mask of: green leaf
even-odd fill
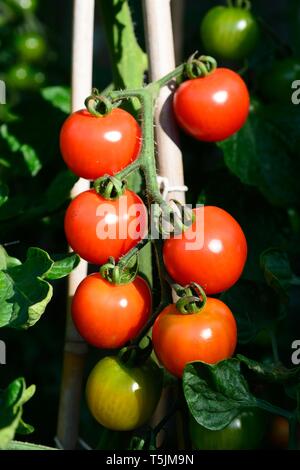
[[[7,185],[0,181],[0,206],[1,206],[7,201],[8,197],[8,189]]]
[[[34,325],[40,318],[52,297],[53,290],[51,285],[41,278],[52,266],[53,262],[47,253],[37,248],[29,248],[26,260],[23,264],[11,267],[4,271],[0,271],[0,327],[7,326],[25,329]]]
[[[238,340],[241,344],[251,342],[261,330],[272,330],[277,322],[284,316],[272,291],[265,285],[247,281],[241,281],[222,294],[220,298],[231,310],[237,322],[238,332]]]
[[[15,153],[19,152],[23,157],[26,165],[31,175],[32,176],[36,176],[42,167],[41,163],[34,149],[30,146],[26,144],[21,144],[17,138],[10,133],[6,124],[2,124],[0,127],[0,135],[6,142],[11,152]]]
[[[55,107],[68,115],[71,111],[71,95],[70,88],[61,86],[54,86],[50,87],[42,88],[41,93],[44,99],[49,102]]]
[[[55,451],[60,449],[58,449],[54,448],[32,443],[24,442],[14,440],[9,442],[5,449],[6,450],[20,450],[24,451],[28,450],[29,451],[39,451],[43,450],[47,451],[51,450]]]
[[[266,198],[270,202],[275,205],[285,207],[296,204],[300,198],[300,188],[297,177],[299,173],[299,162],[290,153],[284,138],[275,126],[257,114],[253,112],[249,117],[244,127],[237,133],[228,139],[217,145],[223,150],[225,165],[245,184],[256,186]]]
[[[21,264],[21,263],[17,258],[11,257],[10,257],[5,249],[1,244],[0,246],[0,270],[5,270],[10,267],[16,266]]]
[[[113,74],[114,84],[116,88],[138,88],[143,85],[144,73],[147,68],[147,59],[145,54],[140,47],[138,43],[135,35],[133,23],[128,3],[126,0],[107,0],[104,2],[100,2],[103,16],[105,29],[112,59]]]
[[[25,262],[22,265],[18,260],[9,257],[3,247],[0,246],[0,290],[0,327],[7,326],[14,328],[23,329],[31,327],[38,321],[45,310],[52,296],[53,291],[52,287],[47,281],[61,278],[68,275],[78,264],[80,259],[77,255],[73,253],[65,255],[55,255],[53,260],[46,251],[38,248],[29,248]]]
[[[45,207],[46,212],[51,212],[56,210],[60,208],[70,197],[70,192],[74,185],[78,179],[78,177],[68,170],[64,170],[59,173],[54,179],[49,186],[46,191],[40,205]]]
[[[76,268],[80,261],[80,257],[75,253],[71,253],[67,255],[56,255],[52,258],[55,260],[51,268],[46,274],[44,278],[48,280],[52,280],[59,279],[68,275],[72,270]]]
[[[250,392],[246,381],[241,373],[239,361],[235,359],[229,359],[213,365],[206,364],[201,362],[196,362],[188,364],[185,368],[183,378],[183,389],[189,410],[198,423],[208,429],[213,430],[219,430],[225,427],[239,414],[244,410],[248,408],[252,408],[256,406],[256,399]]]
[[[5,449],[13,438],[19,427],[19,425],[21,430],[25,428],[33,430],[33,428],[28,426],[22,421],[23,405],[31,398],[35,391],[35,386],[31,386],[27,390],[24,378],[15,379],[5,390],[0,391],[0,408],[1,412],[0,417],[0,449]]]
[[[281,364],[270,364],[260,363],[254,360],[248,358],[238,353],[237,357],[241,363],[243,363],[253,372],[262,379],[267,382],[274,383],[285,383],[289,382],[290,384],[299,381],[300,377],[300,367],[296,367],[291,369],[286,368]]]
[[[289,299],[289,291],[290,283],[293,277],[293,273],[292,272],[287,254],[281,250],[273,248],[264,251],[261,255],[260,260],[260,264],[264,274],[265,279],[267,283],[280,297],[286,303]]]

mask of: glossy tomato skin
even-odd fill
[[[216,294],[226,290],[236,283],[242,273],[247,257],[247,244],[245,236],[238,222],[227,212],[220,208],[212,206],[206,206],[194,209],[195,221],[181,236],[168,239],[164,242],[163,255],[165,265],[171,277],[178,283],[184,286],[192,282],[200,284],[205,290],[207,294]]]
[[[86,110],[81,110],[71,114],[63,124],[60,135],[60,147],[63,158],[68,167],[77,175],[84,178],[94,180],[106,174],[113,175],[120,171],[136,159],[139,153],[141,145],[141,130],[135,119],[127,112],[119,108],[115,108],[109,114],[103,117],[95,117]]]
[[[133,192],[127,189],[121,197],[114,201],[106,200],[94,190],[89,190],[80,194],[72,200],[66,212],[64,224],[66,237],[68,242],[72,249],[88,262],[101,265],[108,261],[109,256],[113,257],[117,260],[137,244],[147,234],[147,210],[141,199]]]
[[[266,418],[263,412],[254,408],[253,410],[244,411],[239,415],[226,427],[222,430],[214,431],[209,430],[198,424],[194,418],[190,416],[189,424],[189,428],[193,449],[198,450],[250,450],[259,448],[266,430]]]
[[[146,423],[152,415],[160,397],[162,386],[162,376],[161,371],[155,362],[150,359],[140,367],[129,368],[122,364],[117,357],[106,357],[98,362],[90,374],[87,382],[86,391],[87,404],[91,413],[98,422],[107,428],[118,431],[126,431],[135,429]]]
[[[174,95],[173,106],[176,119],[183,130],[195,138],[202,141],[213,142],[221,141],[227,138],[236,132],[243,126],[247,119],[249,113],[250,101],[249,93],[246,84],[238,74],[231,70],[226,68],[218,68],[208,76],[185,81],[181,84]]]
[[[46,42],[42,35],[38,33],[34,32],[26,32],[17,36],[16,41],[16,48],[19,54],[24,61],[32,62],[41,60],[44,56],[46,52],[47,48]]]
[[[73,320],[77,329],[83,338],[90,344],[99,348],[110,349],[119,348],[123,346],[130,340],[134,338],[143,326],[149,317],[151,310],[151,292],[148,285],[145,280],[138,276],[131,283],[124,285],[114,285],[103,279],[99,273],[95,273],[88,276],[81,282],[76,291],[72,303],[72,314]]]
[[[153,326],[152,337],[155,352],[159,360],[169,372],[178,377],[182,377],[183,371],[186,364],[193,361],[201,361],[212,364],[228,358],[232,356],[236,347],[237,337],[237,332],[236,323],[233,315],[229,308],[220,300],[213,298],[208,298],[205,307],[197,313],[189,314],[183,314],[178,311],[175,304],[171,304],[164,309],[157,318]]]
[[[204,47],[209,54],[225,59],[232,60],[239,60],[247,57],[249,53],[253,50],[257,43],[259,38],[259,27],[257,21],[250,11],[242,8],[232,7],[216,6],[208,11],[201,24],[201,36]]]

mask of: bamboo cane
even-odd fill
[[[87,275],[88,263],[81,259],[80,265],[69,275],[68,286],[67,319],[62,378],[57,429],[57,441],[65,449],[74,449],[78,439],[82,378],[87,350],[87,346],[74,327],[70,314],[70,308],[71,300],[79,283]],[[93,45],[94,17],[94,0],[74,0],[73,21],[72,71],[72,112],[84,108],[84,99],[91,93],[92,83]],[[88,180],[79,179],[71,193],[72,198],[91,187]]]
[[[152,81],[157,80],[175,68],[175,60],[174,45],[170,4],[170,0],[143,0],[144,10],[144,20],[146,36],[147,51],[149,56],[150,76]],[[184,186],[184,182],[182,156],[178,143],[178,137],[177,128],[171,108],[171,101],[170,97],[172,92],[170,87],[164,87],[161,92],[157,101],[155,117],[156,129],[157,153],[157,161],[160,176],[168,178],[169,186]],[[174,191],[169,194],[170,198],[174,198],[181,202],[185,202],[184,191]]]
[[[171,15],[170,0],[143,0],[144,20],[147,50],[149,58],[150,74],[151,81],[157,80],[175,68],[175,57]],[[172,111],[171,94],[172,94],[171,87],[164,87],[161,91],[156,104],[155,116],[157,151],[157,160],[159,175],[166,178],[170,186],[184,187],[184,181],[182,155],[178,143],[178,135],[177,128]],[[168,402],[175,399],[172,392],[169,388],[165,388],[155,413],[152,419],[153,425],[156,425],[166,413],[168,406]],[[185,202],[185,195],[183,191],[173,191],[169,193],[169,198],[173,198],[183,203]],[[162,440],[158,437],[158,446]]]

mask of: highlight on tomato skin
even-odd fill
[[[100,195],[94,190],[89,190],[80,194],[72,200],[67,209],[64,222],[65,234],[68,242],[72,249],[84,259],[91,263],[101,265],[107,262],[110,256],[117,261],[138,243],[142,239],[147,235],[147,210],[142,200],[137,194],[127,189],[122,196],[115,200],[108,200]]]
[[[174,95],[173,102],[173,107],[175,116],[180,127],[187,133],[199,140],[210,142],[218,142],[226,139],[241,129],[245,123],[249,114],[250,106],[250,96],[246,85],[242,78],[235,72],[226,68],[218,68],[206,76],[185,81],[179,86]]]
[[[157,318],[154,324],[152,332],[152,339],[155,353],[163,366],[172,374],[180,378],[182,377],[184,368],[188,362],[200,361],[212,364],[231,357],[234,353],[237,342],[237,328],[235,319],[231,311],[220,299],[208,298],[206,304],[199,312],[195,313],[182,314],[177,309],[175,304],[171,304],[162,311]]]
[[[68,167],[78,176],[87,179],[94,180],[105,175],[114,175],[123,169],[131,163],[138,157],[141,147],[141,130],[139,125],[132,115],[120,108],[115,108],[108,114],[102,117],[94,116],[85,109],[80,110],[70,115],[65,121],[61,129],[60,136],[60,147],[63,158]]]
[[[149,286],[145,280],[138,275],[132,283],[121,285],[115,285],[107,281],[98,273],[93,273],[85,278],[78,287],[72,301],[72,316],[75,326],[82,337],[90,344],[96,347],[106,349],[113,349],[122,347],[136,336],[149,318],[151,311],[151,292]]]
[[[137,428],[145,424],[151,417],[158,403],[162,391],[163,377],[162,371],[152,359],[148,359],[144,364],[138,367],[130,367],[122,363],[116,356],[110,356],[102,359],[98,362],[91,372],[88,378],[86,388],[86,397],[88,408],[95,419],[102,425],[109,429],[119,431],[129,431]]]
[[[183,286],[195,282],[202,286],[208,296],[225,291],[235,284],[242,274],[247,258],[247,242],[242,229],[238,223],[229,213],[222,209],[214,206],[205,206],[194,209],[195,221],[183,234],[180,238],[175,237],[165,240],[163,248],[163,256],[166,269],[173,280]]]

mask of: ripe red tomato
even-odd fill
[[[244,124],[249,114],[250,100],[249,93],[245,83],[239,75],[230,69],[222,68],[218,68],[207,76],[185,81],[179,87],[175,93],[173,104],[175,115],[179,124],[187,133],[200,140],[211,142],[221,141],[227,138],[239,130]]]
[[[214,206],[207,206],[200,208],[194,209],[195,217],[194,223],[182,234],[169,239],[164,242],[163,252],[164,262],[170,275],[175,281],[184,286],[192,282],[200,284],[205,290],[207,294],[216,294],[228,289],[238,280],[242,273],[247,257],[247,242],[241,227],[231,215],[222,209]]]
[[[95,117],[86,110],[80,110],[70,115],[64,123],[61,130],[60,139],[60,147],[63,158],[68,167],[77,175],[84,178],[94,180],[106,174],[113,175],[120,171],[137,158],[141,145],[141,131],[139,126],[135,119],[127,112],[121,109],[117,108],[112,110],[109,114],[103,117]]]
[[[203,309],[197,313],[183,314],[178,311],[175,304],[168,305],[159,315],[154,324],[152,334],[152,339],[155,352],[159,360],[168,371],[177,377],[181,377],[186,364],[193,361],[201,361],[212,364],[228,358],[233,355],[237,341],[237,332],[236,323],[233,315],[229,308],[220,300],[213,298],[207,298],[207,302]]]
[[[72,249],[84,259],[91,263],[103,265],[111,255],[117,260],[135,246],[147,234],[147,210],[141,199],[133,192],[127,189],[121,197],[114,201],[106,200],[94,190],[88,190],[78,195],[70,204],[66,212],[64,225],[67,240]]]
[[[123,346],[130,340],[134,338],[146,322],[150,314],[151,308],[151,292],[147,283],[139,276],[131,283],[124,285],[114,285],[103,279],[100,274],[95,273],[88,276],[81,282],[76,291],[72,303],[72,315],[76,328],[84,339],[90,344],[99,348],[110,349],[119,348]]]

